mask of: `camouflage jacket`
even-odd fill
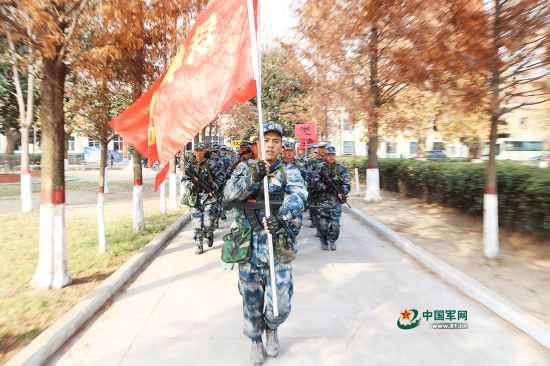
[[[310,178],[312,197],[316,204],[323,202],[324,205],[339,204],[337,197],[323,180],[320,173],[322,170],[328,173],[332,180],[341,187],[345,195],[349,194],[351,187],[351,178],[349,173],[343,164],[336,162],[330,166],[324,161],[323,161],[316,164],[312,169],[310,173]]]
[[[188,162],[189,166],[197,173],[200,179],[211,185],[213,189],[219,191],[222,186],[223,188],[224,178],[224,172],[214,158],[205,159],[199,164],[193,156]],[[184,182],[185,189],[189,191],[198,189],[195,183],[187,177],[184,169],[184,174],[182,177],[182,182]],[[206,200],[207,195],[201,192],[199,195],[202,201]]]
[[[298,168],[307,186],[307,171],[304,163],[300,161],[297,159],[296,159],[291,163],[293,164]],[[291,164],[282,159],[281,158],[281,162],[284,166],[285,165]]]
[[[287,262],[293,259],[293,255],[283,257],[279,249],[290,243],[291,249],[296,254],[296,238],[302,225],[302,213],[307,195],[305,183],[297,167],[292,164],[282,166],[279,160],[270,166],[269,183],[269,193],[284,193],[283,203],[278,212],[278,216],[284,224],[283,228],[273,235],[273,239],[276,262]],[[255,168],[256,161],[248,160],[238,165],[227,182],[224,191],[224,202],[242,202],[249,198],[255,198],[263,186],[262,182],[251,183],[251,175]],[[252,252],[249,261],[254,264],[268,263],[269,258],[266,231],[253,232],[252,243]],[[241,208],[233,208],[235,219],[232,227],[251,228],[251,224]],[[263,222],[264,210],[254,210],[259,222]]]

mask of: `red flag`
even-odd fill
[[[200,131],[218,115],[237,103],[248,100],[256,96],[256,89],[253,70],[247,4],[247,0],[212,0],[198,18],[156,93],[151,107],[159,159],[162,165],[168,164],[169,160]],[[257,13],[257,0],[254,0],[254,12]]]
[[[131,144],[143,157],[149,157],[148,137],[149,133],[149,123],[151,99],[160,86],[166,74],[165,72],[151,87],[147,92],[146,92],[127,109],[109,123],[110,127],[121,136],[122,136],[125,142]]]

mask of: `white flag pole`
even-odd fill
[[[247,0],[251,46],[252,63],[256,82],[257,94],[258,119],[259,131],[259,143],[261,155],[261,160],[266,160],[265,145],[264,140],[263,120],[261,98],[261,81],[259,45],[259,37],[257,37],[255,24],[253,2],[252,0]],[[279,316],[277,299],[276,280],[274,266],[273,240],[272,236],[269,232],[267,233],[270,271],[271,288],[273,312],[274,316]],[[266,176],[263,181],[265,204],[265,218],[270,216],[268,177]],[[258,18],[260,17],[259,4],[258,6]]]

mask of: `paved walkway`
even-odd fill
[[[383,239],[348,215],[343,214],[342,231],[337,252],[322,252],[307,219],[301,235],[299,256],[294,263],[295,289],[291,317],[280,328],[281,351],[278,358],[268,360],[270,365],[458,365],[550,365],[550,352],[494,314],[441,281]],[[242,334],[241,299],[237,289],[237,271],[222,271],[220,264],[221,235],[227,230],[218,230],[214,247],[201,256],[193,255],[192,230],[188,225],[127,289],[49,364],[58,365],[248,365],[249,342]],[[401,331],[395,323],[405,308],[420,310],[467,310],[469,330],[434,330],[423,319],[417,328]]]

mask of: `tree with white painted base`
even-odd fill
[[[63,287],[71,282],[68,269],[65,216],[64,136],[64,113],[63,109],[64,85],[67,70],[63,60],[56,57],[52,59],[43,58],[43,73],[44,77],[41,83],[41,102],[40,115],[42,136],[41,151],[42,149],[41,170],[42,174],[40,215],[39,254],[38,264],[32,282],[36,286],[44,288],[52,287],[57,288]]]
[[[134,232],[139,232],[145,229],[144,215],[143,200],[143,188],[142,173],[141,156],[137,150],[133,149],[132,155],[134,176],[133,195],[133,223],[132,227]]]
[[[550,8],[545,0],[522,0],[518,1],[496,0],[474,4],[462,1],[454,1],[448,0],[446,6],[449,13],[447,19],[452,19],[444,30],[449,33],[442,38],[455,40],[450,44],[445,41],[444,53],[453,55],[447,61],[447,66],[456,70],[460,68],[467,70],[467,82],[459,85],[453,85],[464,97],[464,103],[483,107],[489,117],[490,134],[484,200],[484,230],[483,253],[486,258],[493,259],[499,256],[497,179],[496,154],[496,141],[499,136],[498,126],[504,123],[505,115],[518,108],[550,102],[550,89],[546,80],[549,74],[550,59],[548,55],[548,22],[550,18]]]
[[[20,177],[21,195],[21,212],[30,212],[32,209],[32,195],[31,176],[29,166],[29,132],[33,121],[34,111],[34,98],[35,76],[37,63],[33,59],[34,55],[30,46],[27,46],[27,55],[24,60],[28,65],[22,65],[22,57],[17,51],[10,30],[6,34],[8,43],[9,57],[12,71],[11,75],[13,83],[15,87],[15,94],[18,106],[19,114],[19,123],[21,135],[21,173]],[[22,86],[22,81],[20,77],[20,67],[26,67],[26,80],[27,84],[26,97],[24,94]]]
[[[74,44],[75,34],[83,11],[89,4],[89,0],[84,0],[69,6],[61,6],[54,2],[25,2],[24,6],[16,2],[3,2],[1,16],[5,31],[10,32],[26,45],[31,46],[41,59],[40,108],[41,136],[41,179],[40,229],[39,238],[39,255],[37,267],[32,280],[33,285],[43,288],[60,288],[71,282],[68,268],[65,217],[65,189],[64,156],[65,145],[64,114],[65,81],[68,71],[67,65],[69,52]]]
[[[167,211],[166,210],[166,181],[164,180],[160,185],[159,189],[160,201],[160,213],[161,215],[165,215]]]
[[[170,160],[169,165],[169,172],[168,176],[169,184],[169,208],[174,209],[172,208],[177,208],[177,185],[176,164],[175,157]]]

